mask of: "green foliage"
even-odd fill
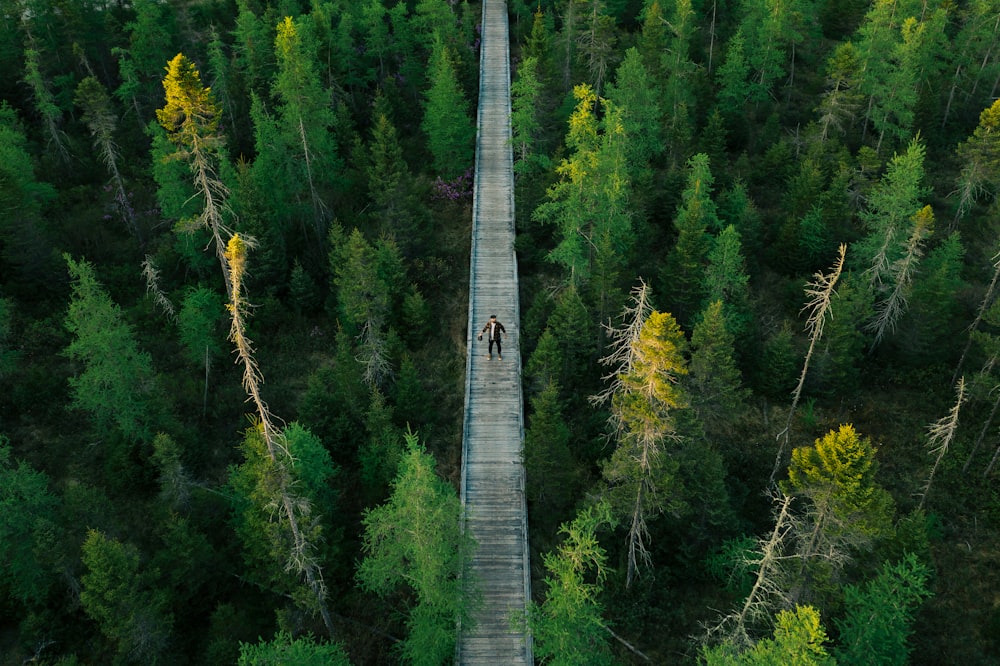
[[[371,396],[371,400],[366,420],[366,440],[358,452],[358,463],[360,474],[366,497],[365,505],[369,506],[384,499],[391,482],[395,476],[403,453],[402,443],[404,434],[393,424],[393,407],[387,404],[385,397],[375,389]]]
[[[17,367],[21,354],[15,344],[13,303],[10,299],[0,298],[0,380],[12,376]]]
[[[240,643],[240,652],[238,666],[280,666],[285,664],[299,666],[350,666],[350,660],[341,646],[336,643],[317,643],[310,634],[293,639],[287,632],[280,631],[271,641],[260,640],[257,644]]]
[[[662,276],[663,287],[661,291],[667,295],[668,301],[681,322],[689,322],[693,320],[706,293],[705,266],[712,243],[710,232],[719,230],[721,225],[712,196],[714,179],[709,166],[709,158],[705,153],[700,153],[689,159],[687,184],[682,194],[682,202],[674,219],[674,225],[678,233],[677,241],[665,260]],[[732,288],[732,279],[740,280],[738,276],[732,274],[733,266],[719,266],[715,274],[717,279],[721,277],[731,284],[716,286],[723,289]],[[738,260],[738,254],[730,260]]]
[[[455,490],[436,475],[434,457],[425,451],[414,433],[408,431],[405,436],[406,444],[389,500],[384,504],[365,511],[363,548],[365,555],[358,567],[357,577],[363,589],[385,596],[405,586],[414,594],[415,603],[407,612],[408,635],[399,646],[403,659],[409,663],[429,665],[447,663],[454,656],[456,619],[462,617],[467,623],[470,600],[466,594],[460,576],[471,553],[471,538],[460,529],[461,507]]]
[[[178,317],[179,336],[190,361],[197,364],[206,366],[206,372],[212,360],[223,352],[223,330],[220,325],[225,312],[223,298],[217,292],[204,287],[190,288],[183,301]]]
[[[694,329],[691,340],[691,355],[689,367],[691,403],[710,427],[716,420],[731,420],[741,412],[743,402],[748,396],[748,391],[741,386],[741,376],[734,359],[734,336],[729,332],[722,302],[717,300],[708,305]]]
[[[909,663],[910,647],[907,641],[912,634],[915,611],[932,593],[927,586],[929,575],[928,569],[911,553],[895,564],[885,563],[875,578],[860,586],[850,585],[845,588],[846,613],[844,619],[836,621],[840,637],[834,653],[840,664],[877,664],[881,666],[902,666]]]
[[[852,532],[864,537],[880,537],[888,532],[894,509],[892,500],[888,493],[875,482],[877,467],[875,460],[876,449],[869,438],[859,436],[853,426],[846,424],[816,440],[814,447],[796,447],[792,453],[792,461],[789,470],[789,492],[804,494],[813,502],[816,515],[824,521],[822,528],[830,533]]]
[[[424,97],[424,114],[421,127],[427,137],[435,171],[445,180],[455,179],[473,164],[475,129],[468,111],[468,102],[459,84],[453,56],[450,48],[437,32],[434,32],[433,49],[428,67],[430,86]]]
[[[326,517],[336,510],[331,483],[338,472],[328,453],[311,431],[294,422],[281,432],[281,446],[288,456],[280,460],[270,456],[261,425],[247,428],[241,447],[245,461],[229,470],[233,526],[241,542],[249,575],[259,584],[278,594],[290,595],[302,607],[313,610],[314,599],[305,582],[299,579],[300,561],[333,561],[335,546],[327,521],[316,519],[312,512]],[[288,505],[295,512],[298,536],[292,533],[293,527],[287,516]],[[305,552],[300,552],[299,545],[303,540],[307,544]]]
[[[526,477],[526,497],[533,505],[533,514],[540,519],[531,522],[541,530],[552,529],[560,522],[559,518],[567,513],[578,496],[580,483],[580,471],[570,448],[571,434],[559,402],[559,387],[551,378],[538,395],[531,399],[532,413],[524,442],[524,461]]]
[[[115,427],[128,442],[151,442],[161,414],[156,376],[150,355],[139,349],[133,329],[95,276],[93,265],[85,261],[76,262],[66,254],[66,260],[73,283],[73,295],[65,321],[66,328],[75,338],[63,352],[70,358],[83,364],[82,372],[69,379],[75,406],[92,414],[99,429]]]
[[[82,560],[88,571],[81,577],[80,603],[87,615],[96,622],[102,632],[115,646],[119,654],[134,662],[156,664],[165,653],[174,618],[168,611],[166,593],[153,587],[160,572],[143,568],[138,548],[90,529],[82,548]]]
[[[547,198],[532,214],[533,219],[555,225],[559,241],[547,258],[563,266],[571,284],[578,288],[589,283],[601,320],[619,307],[612,299],[633,248],[634,238],[631,213],[626,205],[632,189],[625,160],[631,138],[626,134],[622,110],[609,103],[604,102],[604,118],[599,121],[595,113],[598,97],[588,85],[580,85],[573,89],[577,104],[569,120],[566,144],[571,153],[555,169],[561,180],[548,189]]]
[[[706,561],[706,568],[713,577],[722,582],[728,591],[741,598],[745,598],[750,594],[754,580],[754,573],[750,567],[750,560],[757,546],[757,540],[749,536],[742,536],[725,540],[722,545],[709,556]]]
[[[566,537],[555,552],[543,555],[546,588],[544,600],[541,604],[531,603],[527,620],[533,637],[535,655],[542,663],[557,666],[569,666],[584,663],[595,666],[613,663],[608,643],[607,625],[602,617],[603,609],[600,597],[608,573],[606,552],[599,543],[597,532],[604,526],[614,526],[610,508],[602,503],[583,509],[571,523],[562,524],[559,531]]]
[[[747,651],[739,652],[730,644],[703,648],[698,662],[708,666],[833,666],[837,663],[827,652],[824,644],[828,639],[818,611],[810,606],[796,606],[794,611],[784,610],[779,612],[773,638],[764,638]]]
[[[550,162],[547,156],[538,152],[539,135],[542,129],[540,120],[541,108],[542,84],[537,71],[539,66],[537,57],[529,56],[522,61],[517,69],[517,75],[511,86],[511,103],[512,109],[510,118],[514,157],[514,171],[520,177],[531,177],[550,167]]]
[[[15,464],[7,438],[0,434],[0,557],[5,564],[0,574],[0,588],[5,596],[29,607],[37,606],[43,603],[55,577],[50,552],[59,536],[54,520],[60,504],[59,499],[50,492],[48,477],[22,461]]]
[[[0,258],[5,264],[16,267],[20,278],[36,280],[50,267],[50,251],[44,233],[46,225],[41,215],[47,202],[55,197],[55,188],[36,179],[36,169],[30,154],[25,130],[18,118],[17,112],[4,101],[0,105],[0,209],[7,211],[0,219]]]

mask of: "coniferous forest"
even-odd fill
[[[1000,0],[508,0],[523,370],[533,603],[526,618],[539,664],[997,664],[1000,652]],[[0,664],[441,664],[454,660],[455,618],[469,610],[459,576],[468,547],[458,526],[480,4],[463,0],[0,0]]]

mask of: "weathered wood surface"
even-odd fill
[[[466,514],[466,528],[478,543],[468,577],[481,596],[472,627],[460,627],[456,662],[465,665],[532,665],[530,638],[511,627],[512,614],[524,613],[530,594],[524,472],[522,462],[523,420],[520,376],[518,279],[514,243],[514,207],[512,159],[510,140],[510,62],[506,3],[501,0],[484,0],[480,74],[480,90],[470,269],[470,291],[466,393],[461,492]],[[475,339],[491,314],[495,314],[507,330],[502,359],[487,360],[487,341]]]

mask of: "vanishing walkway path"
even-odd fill
[[[514,249],[514,188],[510,139],[510,68],[507,8],[504,0],[483,0],[477,147],[472,230],[468,347],[461,494],[466,514],[466,528],[478,543],[470,569],[481,596],[481,606],[474,615],[475,626],[460,631],[456,663],[463,665],[485,664],[509,666],[533,664],[530,640],[524,633],[511,629],[511,613],[524,613],[530,592],[524,470],[522,462],[523,422],[519,343],[519,309],[517,267]],[[495,314],[507,330],[503,359],[486,359],[487,341],[477,342],[476,337],[490,315]]]

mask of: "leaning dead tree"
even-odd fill
[[[923,509],[932,484],[933,478],[940,463],[954,439],[958,426],[960,409],[965,399],[965,378],[961,377],[956,386],[956,401],[949,411],[948,415],[937,421],[928,428],[929,436],[928,444],[932,455],[936,454],[936,458],[924,488],[918,508]]]
[[[243,367],[243,386],[256,409],[260,428],[269,456],[276,473],[277,498],[276,507],[279,518],[286,526],[291,536],[292,548],[286,563],[286,569],[302,576],[314,598],[318,610],[330,635],[334,634],[333,624],[326,602],[327,590],[313,544],[309,542],[300,524],[300,517],[310,515],[309,499],[295,495],[292,487],[293,479],[291,468],[293,460],[283,434],[273,423],[272,416],[261,395],[260,386],[264,381],[253,355],[253,344],[246,335],[245,324],[247,304],[243,297],[242,282],[245,276],[248,244],[238,233],[229,239],[225,253],[231,287],[229,309],[232,320],[230,339],[235,345],[239,360]]]
[[[969,327],[969,336],[965,346],[958,362],[952,378],[952,383],[956,382],[972,344],[974,335],[988,310],[992,304],[998,281],[1000,281],[1000,251],[992,257],[994,270],[993,275],[978,309],[975,319]]]
[[[746,554],[739,564],[748,568],[756,569],[756,576],[750,592],[740,608],[722,617],[717,624],[708,629],[708,639],[714,641],[727,641],[740,648],[747,648],[754,644],[747,626],[762,624],[770,620],[775,610],[790,605],[782,563],[799,556],[795,554],[786,554],[786,540],[794,525],[789,507],[794,497],[785,494],[779,498],[775,526],[768,537],[759,539],[756,550]]]
[[[846,244],[841,244],[838,251],[838,256],[830,272],[826,274],[820,272],[814,273],[814,280],[806,284],[805,293],[809,299],[801,311],[809,311],[805,329],[809,334],[810,342],[798,383],[793,392],[793,400],[784,429],[776,435],[779,445],[769,483],[773,486],[789,443],[791,425],[804,384],[813,352],[823,333],[824,325],[828,315],[832,316],[831,302],[835,293],[835,287],[842,271],[846,253]]]

